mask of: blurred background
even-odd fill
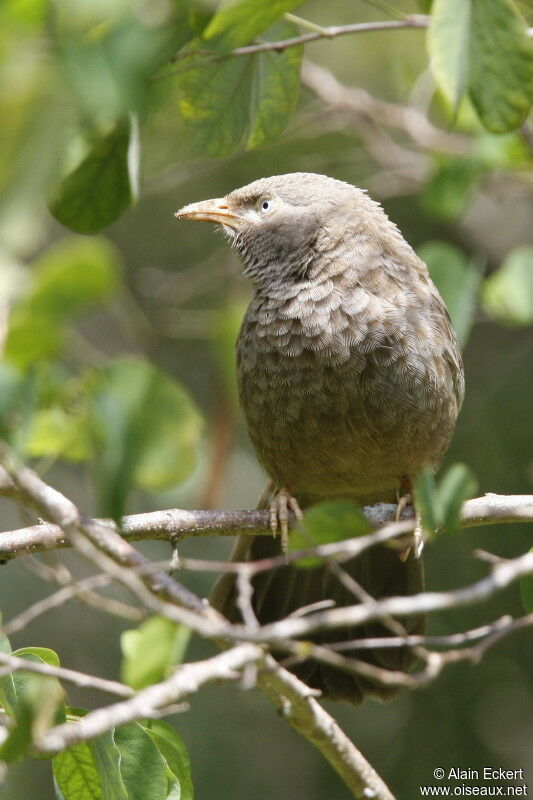
[[[133,12],[128,2],[65,3],[55,22],[47,3],[9,0],[0,7],[0,184],[0,310],[5,353],[0,391],[17,383],[16,421],[8,433],[41,474],[89,513],[143,511],[174,506],[194,508],[253,508],[264,482],[244,430],[234,391],[233,342],[251,289],[241,278],[237,258],[210,227],[175,221],[172,213],[186,203],[224,194],[259,177],[284,172],[315,170],[368,189],[425,259],[446,298],[464,344],[466,399],[446,462],[466,462],[478,478],[480,492],[533,493],[533,225],[530,127],[499,135],[487,133],[466,101],[455,124],[429,72],[424,30],[388,31],[315,42],[305,47],[305,58],[331,73],[341,86],[362,88],[375,98],[428,115],[442,132],[443,148],[430,146],[354,106],[362,100],[324,89],[324,74],[305,68],[297,108],[279,138],[223,156],[201,154],[183,106],[184,83],[167,57],[191,37],[180,40],[181,3],[134,3],[136,24],[103,59],[91,49],[87,30],[105,38],[105,26]],[[524,768],[533,777],[532,634],[518,631],[489,652],[479,665],[454,664],[426,689],[404,693],[388,706],[367,700],[361,708],[327,707],[401,800],[413,799],[438,766]],[[212,685],[193,698],[188,712],[171,719],[188,744],[198,798],[344,798],[350,796],[324,761],[277,716],[259,693]],[[173,380],[168,401],[178,416],[157,428],[157,442],[172,441],[160,479],[132,477],[123,496],[110,498],[109,482],[121,467],[93,455],[106,453],[111,434],[104,424],[91,451],[79,409],[93,386],[116,400],[120,368],[141,361]],[[120,112],[135,113],[134,142],[129,141],[130,178],[140,183],[137,199],[110,225],[90,238],[61,225],[46,206],[68,225],[64,196],[58,199],[57,178],[80,160],[81,139],[71,134],[74,117],[104,128],[125,90],[119,81],[140,92]],[[37,645],[55,648],[65,666],[117,679],[120,671],[120,632],[135,625],[73,601],[41,617],[11,638],[14,646]],[[437,537],[426,550],[428,588],[437,590],[462,586],[487,574],[487,565],[471,556],[477,547],[510,559],[531,547],[531,524],[472,528],[458,535]],[[65,552],[38,557],[41,566],[22,558],[1,567],[1,611],[5,621],[55,589],[45,573],[61,559],[77,577],[86,569]],[[430,633],[443,634],[474,627],[506,614],[521,614],[516,584],[485,605],[431,616]],[[388,18],[391,9],[383,3],[310,0],[296,10],[320,26]],[[27,760],[13,767],[2,795],[10,800],[52,800],[54,793],[47,761]],[[227,558],[232,541],[211,539],[184,541],[181,552],[216,559]],[[8,500],[0,500],[1,529],[29,525],[29,519]],[[207,594],[212,578],[195,573],[179,577],[196,592]],[[110,189],[104,179],[85,202],[92,208],[105,207]],[[138,545],[152,559],[168,558],[169,548],[160,542]],[[206,656],[213,648],[193,639],[187,659]],[[96,698],[72,689],[70,703],[91,707]],[[417,3],[394,0],[398,13],[421,13]],[[171,41],[153,43],[174,13]],[[210,6],[196,6],[196,25],[209,16]],[[72,287],[76,302],[53,281]]]

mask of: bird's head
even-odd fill
[[[369,224],[368,218],[376,215],[387,220],[379,205],[366,196],[364,192],[349,184],[321,175],[309,173],[294,173],[260,179],[230,193],[224,197],[190,204],[175,213],[176,218],[210,222],[219,224],[243,259],[245,274],[259,287],[273,287],[287,282],[300,281],[314,276],[321,255],[334,250],[341,241],[345,241]]]

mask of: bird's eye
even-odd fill
[[[263,212],[269,211],[272,206],[272,201],[266,199],[261,202],[261,203],[260,207]]]

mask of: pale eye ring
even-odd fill
[[[261,211],[265,212],[269,210],[271,210],[270,209],[272,205],[272,201],[268,199],[265,199],[261,201],[260,207]]]

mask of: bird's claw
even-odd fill
[[[396,522],[400,521],[402,514],[409,505],[412,504],[412,496],[410,493],[402,494],[403,495],[398,494],[397,499],[397,505],[395,518]]]
[[[299,521],[303,518],[303,514],[296,499],[290,493],[287,489],[283,488],[275,495],[270,504],[270,525],[272,533],[275,537],[279,533],[281,540],[281,548],[283,553],[287,554],[288,550],[289,536],[289,511],[291,511]]]

